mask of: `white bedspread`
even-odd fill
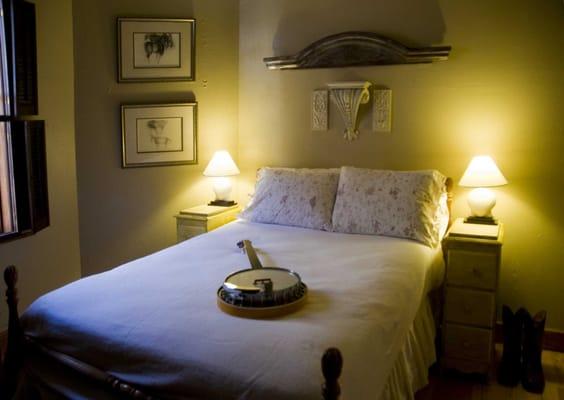
[[[211,399],[319,399],[322,380],[320,358],[326,347],[337,346],[345,359],[342,379],[343,399],[375,399],[384,386],[423,296],[431,282],[441,276],[440,252],[413,241],[386,237],[340,234],[297,228],[236,221],[219,229],[101,274],[85,278],[41,297],[31,305],[22,317],[25,333],[37,338],[42,344],[98,367],[122,379],[168,398]],[[247,257],[235,245],[240,239],[251,239],[264,266],[278,266],[296,270],[310,289],[306,306],[298,312],[276,320],[249,320],[226,315],[216,307],[216,291],[229,272],[248,267]]]

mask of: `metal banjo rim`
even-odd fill
[[[283,316],[292,313],[302,307],[305,303],[307,299],[308,288],[306,284],[302,282],[299,283],[303,288],[303,295],[295,301],[280,305],[263,307],[256,307],[240,306],[229,303],[222,299],[221,294],[223,287],[220,287],[217,292],[217,303],[219,308],[226,313],[238,317],[253,318],[258,319],[271,318]]]

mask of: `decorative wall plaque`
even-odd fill
[[[392,98],[392,91],[389,89],[375,89],[373,92],[373,131],[378,132],[391,132]]]
[[[328,90],[314,90],[312,98],[312,131],[328,131],[328,113],[329,109],[328,104]]]

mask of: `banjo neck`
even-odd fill
[[[263,267],[250,240],[244,240],[240,242],[239,241],[238,246],[244,250],[248,257],[252,269],[259,269],[263,268]]]

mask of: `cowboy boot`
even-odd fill
[[[541,361],[543,336],[546,318],[546,311],[539,311],[532,319],[528,312],[524,320],[523,356],[522,385],[526,391],[534,393],[540,393],[544,392],[545,382]]]
[[[513,387],[519,383],[521,371],[521,355],[522,333],[522,315],[523,310],[521,309],[514,314],[508,306],[503,305],[502,312],[502,319],[503,325],[502,329],[503,337],[503,352],[501,361],[498,368],[497,380],[501,385]]]

